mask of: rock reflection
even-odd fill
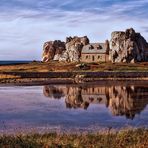
[[[62,97],[66,95],[63,93],[63,89],[62,88],[58,88],[53,86],[48,87],[50,86],[44,86],[43,90],[43,94],[47,97],[51,97],[56,99],[60,99]]]
[[[146,87],[122,86],[114,86],[109,89],[109,103],[108,107],[109,107],[113,115],[120,116],[126,115],[126,118],[132,119],[134,118],[136,114],[140,114],[141,111],[145,108],[148,103],[148,88]]]
[[[67,108],[75,108],[73,109],[81,108],[86,109],[88,108],[90,104],[105,104],[109,109],[114,116],[124,116],[127,118],[132,119],[134,118],[136,114],[140,114],[141,111],[145,108],[148,103],[148,87],[140,86],[92,86],[44,86],[43,90],[44,96],[52,98],[59,99],[63,97],[65,98],[65,103]]]
[[[83,91],[82,87],[69,87],[67,93],[65,100],[66,106],[68,108],[76,108],[74,109],[78,108],[82,108],[87,109],[89,105],[89,102],[83,98],[82,93],[82,89]]]

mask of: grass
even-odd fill
[[[20,78],[20,76],[9,75],[5,74],[1,74],[0,77],[0,79],[11,79]]]
[[[133,64],[129,63],[130,64],[124,63],[114,63],[116,64],[110,63],[88,63],[89,69],[85,70],[81,69],[75,66],[79,63],[69,63],[61,62],[51,61],[53,62],[45,63],[37,62],[33,62],[28,64],[12,65],[10,65],[0,66],[0,72],[47,72],[51,71],[60,72],[66,71],[64,72],[71,71],[148,71],[148,62],[138,63]]]
[[[77,134],[65,134],[67,133],[61,134],[56,133],[36,134],[23,135],[9,136],[0,136],[0,147],[9,148],[38,148],[42,147],[49,148],[47,147],[54,148],[86,148],[136,148],[147,148],[148,146],[148,129],[136,129],[134,130],[127,130],[116,132],[109,132],[111,131],[97,133]]]
[[[76,63],[78,62],[73,63],[61,62],[52,61],[47,63],[37,62],[32,62],[27,64],[11,65],[6,65],[0,66],[0,83],[8,83],[13,82],[11,83],[24,82],[28,82],[35,81],[35,79],[34,78],[30,79],[27,76],[27,72],[109,72],[107,71],[116,72],[148,72],[148,62],[137,63],[133,64],[129,63],[130,64],[124,63],[103,63],[105,62],[97,63]],[[21,72],[25,74],[26,72],[26,77],[24,77],[22,78],[21,74],[18,73],[17,72]],[[77,65],[85,65],[84,67],[80,67]],[[10,73],[8,72],[15,72],[18,74],[16,74]],[[23,79],[26,78],[27,80]],[[36,79],[39,80],[39,79],[40,78]],[[75,78],[75,73],[74,76]],[[141,76],[140,79],[142,78]],[[73,78],[72,76],[71,78]],[[4,73],[5,72],[7,73]]]

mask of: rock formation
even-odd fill
[[[144,61],[148,60],[148,44],[144,38],[139,34],[141,33],[136,33],[134,29],[130,28],[125,31],[126,32],[118,31],[113,32],[112,31],[110,43],[107,39],[105,42],[106,55],[108,56],[109,54],[109,61],[114,62],[124,62],[131,63]],[[75,37],[67,37],[65,42],[58,40],[46,42],[43,47],[43,53],[42,60],[43,62],[47,62],[51,60],[61,61],[72,62],[77,62],[81,60],[81,54],[83,46],[87,45],[89,44],[89,40],[87,36],[81,37],[73,36]]]
[[[66,42],[65,46],[66,44],[66,49],[62,56],[61,57],[60,59],[59,57],[59,61],[66,61],[71,62],[76,61],[76,62],[80,60],[81,55],[81,51],[84,45],[85,45],[89,44],[89,40],[87,36],[81,37],[80,37],[74,36],[76,37],[71,38],[73,37],[68,37],[66,38]]]
[[[45,42],[43,47],[43,51],[42,60],[43,62],[47,62],[54,59],[55,60],[59,60],[59,58],[63,53],[64,50],[65,52],[65,43],[59,40],[57,40],[53,41]]]
[[[78,37],[77,36],[73,37],[67,37],[66,39],[66,43],[59,40],[52,41],[46,42],[44,43],[43,50],[42,60],[43,62],[47,62],[52,60],[61,61],[69,61],[67,62],[79,61],[79,60],[81,56],[81,51],[83,46],[89,44],[89,40],[87,36],[82,37]]]
[[[115,62],[133,62],[131,63],[138,61],[144,61],[145,59],[145,53],[148,48],[148,44],[144,38],[139,34],[141,33],[136,33],[134,29],[133,28],[129,28],[131,29],[128,29],[124,32],[118,31],[118,32],[116,31],[111,34],[110,47],[112,49],[109,54],[110,61]]]

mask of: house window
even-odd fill
[[[102,59],[102,56],[98,55],[98,59]]]
[[[88,55],[86,55],[86,59],[88,59]]]
[[[94,48],[91,44],[89,47],[90,50],[94,49]]]
[[[95,48],[97,48],[97,50],[102,49],[102,47],[103,46],[99,45]]]
[[[96,60],[95,59],[94,55],[93,57],[92,55],[92,61]]]

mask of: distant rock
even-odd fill
[[[67,50],[65,48],[65,43],[59,40],[56,40],[54,41],[45,42],[43,47],[43,51],[42,60],[43,62],[47,62],[54,59],[57,60],[59,60],[59,57],[62,55],[63,51]]]
[[[109,55],[110,61],[115,62],[129,62],[133,63],[139,61],[145,61],[145,52],[148,48],[148,44],[144,38],[139,34],[141,33],[136,33],[134,29],[133,28],[129,28],[131,29],[127,29],[125,32],[117,31],[113,32],[111,35],[110,45],[111,51],[110,50]]]

